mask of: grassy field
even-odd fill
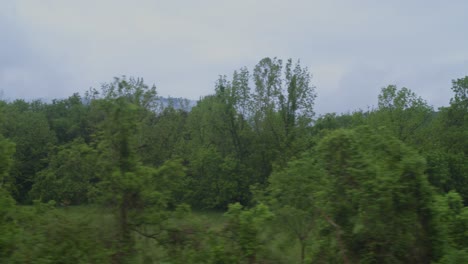
[[[79,255],[84,251],[98,256],[81,263],[102,263],[112,255],[115,250],[117,224],[115,216],[112,211],[93,206],[77,206],[59,207],[43,205],[18,207],[23,216],[22,223],[26,227],[24,231],[25,247],[21,254],[25,255],[24,259],[34,258],[56,254],[66,256],[73,255],[77,260],[86,256]],[[141,229],[148,234],[157,233],[156,239],[133,233],[135,244],[134,250],[135,254],[130,263],[244,263],[235,260],[235,258],[214,262],[213,259],[236,254],[239,250],[239,244],[233,243],[232,233],[226,232],[228,220],[223,211],[203,210],[194,210],[181,216],[176,213],[170,214],[165,221],[163,231],[154,226],[145,226]],[[269,260],[260,263],[298,263],[300,250],[297,242],[283,233],[273,230],[271,226],[266,226],[259,235],[258,240],[262,247],[262,257]],[[28,252],[28,247],[35,247],[37,252]],[[42,263],[50,263],[46,261]]]

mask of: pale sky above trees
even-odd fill
[[[26,98],[60,98],[95,87],[120,75],[143,77],[148,84],[155,83],[161,95],[197,99],[201,96],[213,93],[215,81],[220,74],[231,75],[234,70],[246,65],[250,70],[263,57],[271,57],[300,59],[302,65],[308,67],[313,76],[312,82],[317,88],[316,113],[341,112],[376,105],[379,89],[389,84],[408,87],[436,107],[448,104],[451,97],[451,80],[468,75],[468,35],[464,33],[468,27],[468,2],[461,0],[446,1],[418,0],[409,1],[333,0],[303,1],[249,0],[227,1],[202,0],[198,1],[103,0],[97,1],[24,0],[20,1],[0,0],[0,89],[3,99]]]

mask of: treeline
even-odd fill
[[[172,263],[468,263],[468,122],[468,77],[453,81],[451,105],[435,109],[409,89],[392,86],[382,88],[376,108],[341,114],[326,114],[316,118],[313,109],[316,94],[308,69],[292,61],[264,58],[250,72],[246,67],[234,72],[231,80],[222,75],[216,82],[214,94],[201,98],[193,109],[184,99],[168,103],[157,95],[156,88],[148,86],[140,79],[122,77],[82,95],[75,94],[67,99],[50,102],[17,100],[0,102],[0,227],[0,258],[7,263],[149,263],[160,261]],[[106,231],[89,219],[71,219],[62,214],[60,207],[75,206],[96,206],[113,216],[107,222]],[[202,224],[189,208],[197,210],[228,210],[221,228],[215,228]],[[153,241],[151,250],[158,251],[159,257],[146,256],[138,246],[142,238]]]

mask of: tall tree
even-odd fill
[[[144,85],[140,83],[132,84],[122,80],[117,80],[112,87],[116,87],[118,96],[113,89],[108,90],[108,86],[104,85],[104,98],[94,102],[104,117],[99,125],[99,132],[96,136],[96,143],[99,154],[99,164],[102,168],[98,190],[104,202],[114,208],[118,226],[118,249],[114,259],[117,263],[124,263],[133,257],[135,243],[133,233],[150,236],[142,231],[143,226],[151,224],[155,225],[160,223],[164,218],[164,211],[169,199],[170,186],[185,174],[180,162],[174,161],[169,161],[158,169],[142,165],[137,152],[142,137],[140,133],[142,118],[150,104],[150,99],[139,94],[145,95],[146,91],[140,91]],[[137,98],[145,98],[144,103]],[[134,91],[138,94],[132,94],[127,91]]]
[[[248,157],[248,146],[245,141],[245,137],[249,128],[243,119],[238,116],[233,107],[225,100],[230,100],[223,87],[213,96],[204,97],[192,110],[187,119],[188,150],[189,176],[193,188],[189,195],[193,201],[201,201],[198,206],[209,207],[226,208],[229,203],[236,202],[246,203],[250,199],[249,185],[253,183],[246,172],[246,161]]]
[[[15,236],[18,231],[18,229],[11,215],[15,208],[15,202],[8,191],[11,188],[7,185],[12,183],[8,180],[10,168],[12,167],[13,161],[12,157],[15,150],[15,145],[4,138],[0,132],[0,230],[2,230],[0,233],[0,261],[3,260],[8,259],[10,255],[14,252],[15,244]]]
[[[30,193],[33,199],[39,199],[44,202],[48,202],[52,200],[64,205],[77,205],[87,203],[89,195],[93,190],[97,182],[100,169],[97,165],[97,152],[91,147],[85,143],[83,139],[78,139],[65,145],[59,146],[55,153],[51,154],[48,167],[38,173],[34,184]]]
[[[429,170],[431,182],[435,184],[438,188],[444,191],[455,190],[462,196],[465,204],[468,204],[468,113],[468,101],[467,97],[468,85],[468,77],[463,78],[452,81],[452,90],[454,94],[449,106],[440,108],[439,113],[436,118],[432,133],[434,134],[431,152],[429,150],[428,160],[431,170]]]
[[[292,157],[300,153],[309,147],[306,128],[310,125],[314,115],[313,106],[316,95],[315,88],[310,82],[311,76],[307,68],[301,67],[298,61],[294,66],[290,58],[283,69],[283,60],[264,58],[254,67],[253,78],[255,86],[251,96],[252,114],[250,121],[256,134],[254,138],[258,156],[254,158],[262,171],[260,182],[266,183],[267,176],[271,173],[273,163],[282,166]]]
[[[171,106],[167,106],[160,113],[154,114],[149,113],[142,123],[141,134],[142,134],[141,141],[137,150],[143,164],[153,166],[160,166],[167,160],[182,156],[186,150],[184,138],[185,128],[188,116],[188,112],[180,109],[176,109]]]
[[[432,193],[424,174],[425,166],[424,159],[393,137],[386,135],[384,131],[374,132],[366,128],[361,128],[353,131],[340,130],[332,133],[321,141],[318,148],[326,173],[331,177],[332,191],[329,196],[331,209],[328,213],[333,220],[343,233],[343,242],[350,260],[366,263],[378,263],[391,261],[400,263],[415,262],[428,262],[431,258],[432,247],[429,234],[431,229],[431,207]]]
[[[376,127],[382,126],[389,130],[393,135],[404,142],[416,146],[424,146],[428,136],[430,136],[426,129],[430,124],[433,114],[433,109],[424,100],[409,89],[404,87],[400,89],[393,85],[389,85],[381,90],[381,92],[378,97],[378,109],[371,113],[370,119],[371,123]]]
[[[353,129],[341,129],[331,132],[321,140],[314,150],[300,159],[289,163],[288,167],[272,175],[268,193],[273,211],[283,223],[286,230],[297,238],[302,248],[301,259],[310,259],[314,261],[353,263],[427,263],[433,258],[432,231],[434,222],[432,218],[433,213],[431,205],[433,197],[432,191],[424,175],[425,165],[424,159],[397,139],[391,136],[383,129],[375,131],[367,127],[360,127]],[[314,254],[303,253],[308,245]]]
[[[302,158],[289,162],[287,167],[283,170],[275,171],[268,180],[270,184],[266,192],[259,199],[266,201],[275,215],[275,230],[286,233],[291,237],[299,242],[300,250],[300,263],[304,263],[310,256],[306,249],[313,239],[316,231],[319,227],[321,215],[320,207],[323,206],[320,195],[328,190],[322,189],[326,184],[326,179],[323,172],[316,160],[307,153]]]
[[[48,120],[50,127],[55,133],[58,144],[64,144],[70,142],[79,137],[83,138],[88,144],[91,140],[91,135],[93,132],[90,126],[89,113],[90,107],[78,93],[76,93],[66,99],[54,100],[51,103],[46,105],[44,110]]]
[[[45,104],[39,101],[34,101],[29,103],[22,100],[17,100],[7,105],[5,111],[4,135],[16,144],[16,150],[14,158],[15,161],[11,173],[11,177],[14,181],[11,186],[13,195],[16,200],[25,203],[30,202],[28,194],[35,181],[36,174],[47,166],[47,158],[50,152],[52,146],[56,145],[56,138],[54,132],[51,130],[44,111]]]

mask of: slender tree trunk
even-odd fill
[[[336,231],[336,237],[340,251],[343,261],[344,264],[349,264],[350,262],[346,253],[346,249],[342,239],[341,235],[343,232],[340,226],[334,222],[331,218],[322,212],[320,212],[327,222],[334,227],[335,227]]]
[[[249,264],[253,264],[257,263],[256,260],[256,255],[255,253],[251,255],[248,257],[248,262]]]
[[[128,211],[127,202],[129,201],[124,200],[120,205],[119,209],[118,220],[119,231],[118,238],[118,244],[117,251],[114,256],[113,263],[120,264],[126,263],[126,259],[131,255],[133,248],[133,241],[131,235],[130,227],[128,221]]]
[[[304,240],[302,239],[300,240],[301,252],[301,264],[303,264],[305,260],[305,250],[306,244]]]

